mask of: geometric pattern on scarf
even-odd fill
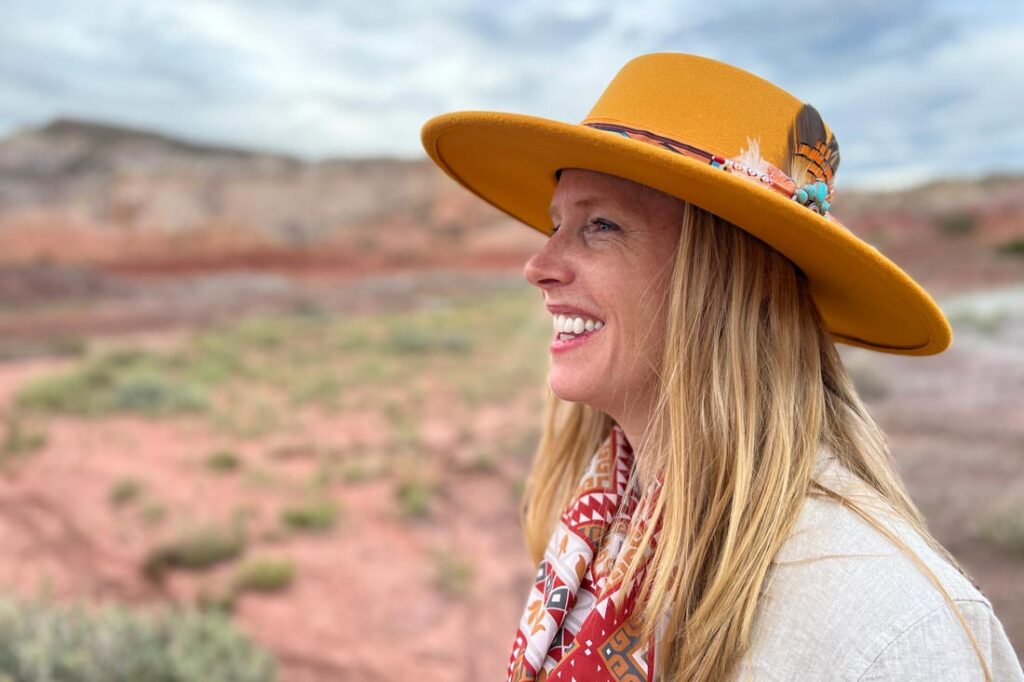
[[[623,584],[624,570],[637,551],[646,524],[645,517],[660,490],[660,480],[653,481],[642,506],[638,486],[627,487],[634,464],[634,452],[617,423],[592,457],[549,541],[533,581],[513,644],[507,671],[507,682],[598,682],[605,681],[654,682],[655,643],[661,632],[643,642],[631,618],[648,561],[655,548],[660,525],[653,536],[641,569],[628,590]],[[637,513],[639,525],[629,533],[630,519]]]

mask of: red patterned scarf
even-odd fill
[[[641,521],[635,533],[627,534],[633,513],[647,514],[660,486],[659,481],[652,482],[647,499],[637,512],[642,497],[635,484],[627,494],[627,485],[633,466],[633,451],[620,427],[616,424],[594,455],[548,543],[526,603],[513,646],[508,669],[508,682],[605,682],[655,682],[654,670],[656,637],[641,642],[637,627],[630,618],[646,569],[646,563],[627,591],[621,584],[625,568],[636,552],[646,525]],[[644,559],[648,561],[656,545],[658,527]]]

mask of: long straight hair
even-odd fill
[[[665,299],[667,326],[662,364],[657,373],[655,408],[642,441],[634,446],[637,453],[631,485],[664,474],[640,547],[629,564],[623,581],[628,585],[638,571],[660,519],[661,531],[640,589],[634,617],[642,639],[660,632],[657,667],[665,681],[727,680],[749,648],[751,628],[761,590],[772,561],[794,527],[806,496],[827,498],[847,506],[898,546],[926,575],[943,596],[966,631],[988,681],[992,678],[977,642],[947,590],[915,553],[856,501],[813,480],[816,452],[824,445],[936,551],[966,577],[964,569],[932,535],[902,483],[884,435],[863,404],[813,300],[806,276],[792,261],[753,235],[698,207],[686,203],[679,241],[666,281]],[[541,561],[548,540],[592,456],[615,424],[607,414],[581,403],[562,402],[549,391],[542,430],[519,510],[527,548],[535,565]]]

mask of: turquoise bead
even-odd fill
[[[824,201],[828,194],[828,189],[826,183],[819,181],[816,183],[817,195],[817,199]]]
[[[830,203],[827,201],[822,201],[821,204],[822,211],[823,213],[828,211],[830,207]]]
[[[808,193],[805,189],[801,188],[796,191],[796,200],[802,204],[806,204],[808,199]]]

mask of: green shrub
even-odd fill
[[[336,503],[329,499],[320,499],[287,507],[281,511],[281,520],[287,527],[298,530],[318,532],[326,532],[334,526],[340,511]]]
[[[367,455],[363,456],[348,462],[342,466],[340,474],[343,481],[347,483],[357,483],[376,479],[380,478],[388,473],[387,467],[384,463],[384,459],[380,457],[371,457]]]
[[[188,345],[172,355],[171,366],[179,372],[187,372],[189,376],[206,385],[214,385],[228,382],[235,379],[251,377],[254,372],[238,342],[230,338],[223,332],[209,331],[193,337]]]
[[[997,253],[1002,254],[1016,256],[1024,256],[1024,237],[1014,237],[1002,243],[997,246]]]
[[[48,680],[64,682],[205,682],[209,680],[230,680],[234,682],[271,682],[277,679],[276,663],[270,653],[256,645],[240,632],[224,614],[187,609],[172,609],[148,612],[134,612],[120,606],[108,605],[98,608],[88,608],[83,605],[60,605],[38,600],[26,601],[0,596],[0,680]]]
[[[230,332],[231,336],[237,339],[246,346],[264,350],[272,350],[282,346],[295,332],[294,323],[287,318],[263,316],[254,316],[239,321]]]
[[[370,333],[365,327],[342,323],[339,327],[328,348],[345,353],[352,353],[365,350],[374,344],[374,340]]]
[[[1024,555],[1024,504],[1007,508],[995,513],[991,514],[978,524],[978,532],[981,537],[1008,552],[1015,554]]]
[[[237,602],[235,591],[229,587],[226,589],[212,589],[205,586],[200,588],[195,596],[195,605],[199,608],[205,611],[216,611],[227,614],[233,612]]]
[[[7,414],[5,421],[5,427],[3,439],[0,443],[0,462],[11,457],[18,457],[33,453],[45,446],[47,439],[45,432],[39,429],[27,425],[23,416],[12,411]]]
[[[139,515],[141,522],[148,526],[155,526],[161,523],[166,518],[166,508],[162,503],[152,500],[145,503],[139,510]]]
[[[152,372],[140,372],[126,375],[119,380],[112,389],[111,398],[111,412],[133,412],[151,415],[159,415],[183,412],[196,412],[204,410],[208,405],[204,392],[197,387],[164,375]]]
[[[241,464],[240,457],[234,452],[227,450],[220,450],[212,453],[206,458],[205,465],[208,470],[220,473],[232,472],[237,470]]]
[[[330,409],[337,409],[340,404],[340,398],[345,387],[344,383],[340,377],[329,371],[323,371],[313,374],[303,374],[289,390],[289,400],[295,405],[317,404]]]
[[[435,352],[442,352],[462,355],[469,353],[472,349],[472,340],[465,335],[454,332],[430,331],[411,326],[406,320],[395,329],[392,329],[384,345],[384,350],[389,353],[400,354],[423,354]]]
[[[315,470],[310,477],[307,485],[309,490],[315,494],[323,494],[342,478],[341,461],[341,457],[337,451],[331,451],[319,459]]]
[[[398,503],[401,516],[408,518],[425,518],[431,515],[431,503],[434,493],[433,487],[427,482],[417,477],[411,476],[399,481],[395,489],[395,496]]]
[[[166,358],[136,349],[109,352],[69,372],[36,380],[19,391],[15,399],[18,406],[43,412],[85,415],[101,415],[116,412],[134,412],[150,415],[158,415],[205,410],[208,403],[204,391],[197,385],[172,376]]]
[[[284,419],[282,411],[274,404],[266,399],[258,398],[250,401],[232,405],[227,409],[214,413],[211,418],[212,425],[216,431],[233,437],[251,440],[266,437],[281,427]]]
[[[311,299],[301,299],[290,304],[290,312],[295,318],[324,322],[330,321],[331,317],[331,311],[318,301]]]
[[[115,482],[111,487],[108,493],[108,499],[111,505],[118,507],[123,506],[136,500],[142,491],[142,485],[137,479],[131,478],[124,478]]]
[[[201,570],[238,557],[243,553],[246,544],[244,533],[236,522],[231,528],[213,524],[197,528],[181,533],[176,538],[152,548],[143,565],[143,573],[151,579],[160,580],[169,569]]]
[[[946,234],[952,236],[958,236],[973,233],[976,228],[976,219],[974,215],[968,212],[959,212],[950,214],[941,217],[939,223],[942,230]]]
[[[294,565],[289,559],[266,557],[249,559],[235,574],[232,585],[235,592],[246,591],[273,592],[283,590],[293,583],[295,571]]]
[[[517,501],[521,500],[525,492],[526,486],[526,480],[523,478],[516,478],[511,481],[509,485],[509,489],[513,498]]]
[[[482,446],[474,449],[472,456],[457,461],[458,468],[467,472],[484,474],[496,472],[498,465],[498,457],[494,449]]]

